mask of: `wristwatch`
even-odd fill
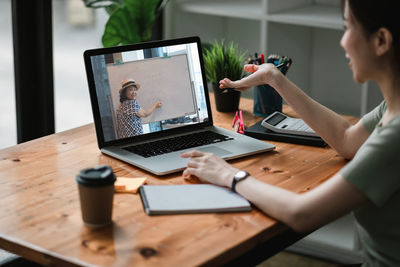
[[[241,170],[239,171],[235,174],[233,179],[231,188],[233,192],[236,192],[235,188],[237,183],[245,179],[249,176],[251,175],[248,172]]]

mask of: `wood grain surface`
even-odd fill
[[[148,184],[178,184],[193,183],[197,180],[184,180],[180,173],[158,177],[103,154],[98,150],[93,123],[84,126],[0,150],[0,248],[4,249],[45,265],[62,266],[80,265],[123,266],[181,266],[220,265],[242,254],[288,228],[254,208],[251,212],[239,213],[147,216],[143,209],[139,195],[118,193],[114,195],[113,218],[113,225],[102,229],[94,230],[85,227],[82,221],[77,186],[74,178],[80,169],[100,164],[106,164],[112,167],[117,176],[130,177],[148,177]],[[328,179],[347,162],[330,148],[319,148],[275,142],[270,142],[276,145],[276,151],[229,161],[236,167],[247,171],[262,181],[300,193],[310,190]],[[253,100],[242,98],[240,106],[243,111],[246,128],[262,118],[252,115]],[[216,112],[212,93],[210,95],[213,112],[214,124],[230,129],[233,114]],[[288,106],[283,111],[295,116]]]

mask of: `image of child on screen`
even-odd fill
[[[153,113],[156,109],[161,107],[162,105],[161,101],[158,101],[151,106],[150,108],[146,110],[140,107],[140,106],[136,99],[137,92],[140,88],[140,84],[133,79],[126,79],[121,84],[121,89],[119,90],[120,98],[120,106],[117,111],[117,115],[118,133],[119,138],[125,138],[129,137],[143,134],[142,117],[146,117]]]

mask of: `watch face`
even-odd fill
[[[239,181],[243,180],[247,177],[250,176],[248,175],[250,174],[245,171],[241,170],[237,172],[234,176],[232,183],[232,191],[235,192],[236,192],[236,188],[235,190],[236,185]]]
[[[247,175],[248,174],[244,171],[240,171],[235,175],[235,179],[236,178],[239,180],[245,178]]]

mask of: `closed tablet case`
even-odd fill
[[[226,188],[214,185],[206,184],[192,184],[188,185],[142,185],[139,190],[145,212],[149,215],[181,214],[194,213],[206,213],[251,211],[251,205],[246,199]]]
[[[304,136],[291,134],[281,133],[274,132],[266,128],[261,125],[262,119],[255,124],[246,129],[244,134],[258,139],[283,142],[312,146],[323,147],[327,146],[326,142],[322,138],[313,136]]]

